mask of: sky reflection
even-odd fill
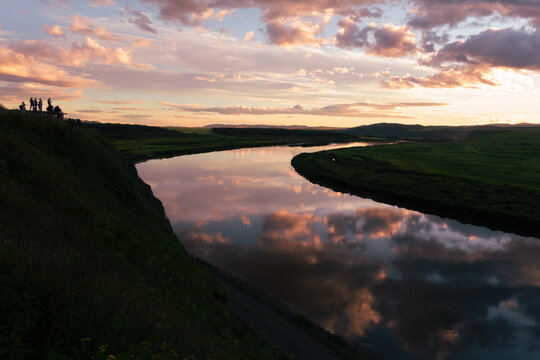
[[[182,243],[192,253],[260,285],[301,310],[327,328],[374,347],[374,351],[392,358],[442,359],[507,358],[534,358],[540,355],[540,243],[537,239],[521,237],[419,213],[332,191],[309,183],[290,168],[290,159],[297,153],[317,149],[275,147],[204,154],[147,162],[137,166],[140,176],[151,185],[155,195],[163,202],[168,216]]]

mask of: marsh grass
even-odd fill
[[[181,246],[172,231],[161,204],[152,194],[150,188],[139,179],[133,166],[126,161],[107,138],[87,129],[74,127],[63,121],[12,111],[0,110],[0,319],[0,359],[46,358],[51,359],[139,359],[162,358],[229,359],[273,359],[282,357],[274,348],[258,342],[255,336],[230,317],[223,304],[217,298],[225,296],[224,291],[216,282]]]

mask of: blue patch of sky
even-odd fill
[[[249,31],[254,31],[254,41],[265,41],[264,36],[258,29],[265,26],[261,20],[261,13],[260,9],[251,8],[247,9],[237,9],[233,12],[225,17],[223,22],[216,19],[212,19],[205,21],[205,25],[208,29],[219,33],[222,28],[226,34],[227,34],[241,40]]]

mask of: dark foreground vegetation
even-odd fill
[[[133,166],[127,163],[109,140],[93,131],[72,126],[61,120],[43,118],[0,109],[0,359],[195,359],[274,359],[282,357],[274,348],[258,341],[256,335],[248,331],[230,316],[223,303],[224,291],[216,282],[181,246],[172,231],[161,204],[152,194],[150,188],[139,179]]]
[[[433,143],[421,142],[327,151],[309,154],[300,154],[292,160],[293,167],[301,174],[310,180],[342,192],[348,192],[380,201],[492,228],[540,238],[540,128],[513,127],[508,129],[498,128],[494,131],[481,131],[463,140]]]
[[[261,128],[181,128],[169,129],[148,126],[113,124],[88,123],[83,126],[100,132],[110,138],[127,159],[134,162],[142,161],[154,158],[159,158],[198,153],[253,147],[284,145],[293,145],[312,146],[323,145],[331,143],[363,141],[376,141],[380,139],[372,138],[361,138],[354,135],[334,131]]]

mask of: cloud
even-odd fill
[[[115,4],[115,0],[90,0],[92,6],[110,6]]]
[[[70,25],[70,29],[72,32],[79,33],[89,36],[97,36],[99,39],[109,41],[119,41],[118,37],[110,32],[107,28],[103,27],[97,27],[92,23],[90,18],[79,15],[74,15],[72,18],[72,24]]]
[[[98,113],[102,113],[105,111],[98,109],[78,109],[80,110],[75,110],[76,112],[81,113],[88,113],[93,114]]]
[[[475,35],[471,35],[465,41],[459,41],[444,45],[441,49],[425,60],[421,60],[420,64],[432,67],[439,71],[435,74],[427,77],[419,78],[408,75],[401,77],[394,77],[383,82],[384,87],[392,89],[398,89],[418,87],[439,88],[445,88],[472,86],[479,84],[490,85],[498,85],[497,81],[491,76],[493,68],[501,68],[515,70],[529,70],[540,72],[540,33],[536,32],[533,33],[511,29],[490,29]]]
[[[371,11],[364,7],[370,5],[377,4],[379,0],[338,0],[334,1],[322,0],[306,1],[284,0],[188,0],[184,1],[164,0],[141,0],[147,3],[153,4],[158,7],[162,18],[168,20],[176,20],[186,25],[196,25],[208,18],[221,18],[235,9],[257,8],[261,10],[263,19],[266,23],[266,30],[269,42],[284,46],[313,45],[321,45],[328,41],[323,38],[316,38],[315,35],[321,31],[328,23],[333,14],[347,14],[376,15],[380,12],[375,9]]]
[[[247,32],[244,37],[243,40],[245,42],[249,41],[253,39],[255,35],[253,30],[248,32]]]
[[[148,102],[145,100],[94,100],[94,102],[106,104],[119,105],[125,105],[138,104],[142,104]]]
[[[137,10],[127,8],[123,10],[129,15],[128,21],[133,24],[137,26],[141,30],[155,34],[157,34],[157,29],[153,25],[152,21],[146,14],[141,12]]]
[[[470,0],[466,1],[462,0],[414,0],[416,7],[409,21],[409,25],[416,28],[425,29],[430,29],[444,25],[455,26],[471,17],[479,18],[491,16],[496,13],[505,17],[514,18],[521,18],[529,20],[538,30],[540,27],[540,2],[529,0]]]
[[[93,38],[86,36],[84,42],[72,42],[69,47],[41,40],[28,40],[12,44],[12,48],[18,52],[30,57],[38,58],[44,61],[52,62],[66,66],[77,67],[83,67],[89,62],[101,62],[107,64],[118,64],[129,65],[135,67],[141,67],[144,65],[135,64],[132,60],[132,55],[133,49],[126,47],[106,47]]]
[[[36,96],[49,97],[57,101],[72,101],[83,97],[83,90],[71,90],[68,88],[60,87],[52,85],[46,85],[34,83],[18,82],[12,82],[0,81],[0,97],[4,103],[18,104],[29,96]]]
[[[286,47],[304,45],[321,46],[329,42],[326,39],[316,36],[322,31],[323,27],[322,25],[307,21],[296,20],[292,21],[277,21],[269,22],[266,26],[266,32],[270,43]]]
[[[152,43],[152,41],[148,39],[141,38],[137,38],[135,42],[133,42],[131,46],[134,48],[139,47],[146,47],[151,45]]]
[[[416,51],[416,42],[415,35],[409,30],[407,26],[397,27],[391,24],[387,24],[380,28],[373,29],[374,42],[367,46],[367,52],[372,55],[386,57],[401,57],[414,54]]]
[[[377,24],[372,23],[362,29],[358,28],[354,17],[342,19],[338,22],[339,29],[333,40],[335,45],[339,47],[348,49],[357,48],[365,48],[367,53],[373,55],[383,57],[402,57],[415,54],[417,50],[415,35],[411,32],[407,26],[398,27],[391,24],[386,24],[380,29]]]
[[[340,104],[329,105],[319,108],[305,108],[301,105],[297,105],[288,108],[280,107],[258,107],[236,106],[214,107],[207,107],[195,104],[176,104],[168,102],[159,102],[159,104],[170,108],[174,108],[180,111],[199,113],[215,113],[225,115],[274,115],[285,114],[335,116],[360,117],[382,117],[407,118],[409,117],[400,113],[401,108],[414,107],[420,107],[443,106],[448,104],[442,103],[419,102],[386,104],[364,103]]]
[[[55,26],[46,26],[44,27],[47,33],[47,34],[60,38],[65,38],[65,34],[62,28],[58,25],[53,25]]]
[[[398,77],[392,77],[388,80],[382,81],[382,87],[390,89],[408,89],[416,87],[437,88],[475,87],[473,86],[480,84],[494,86],[499,84],[495,80],[489,77],[491,71],[490,67],[471,66],[458,66],[456,67],[447,67],[440,70],[435,74],[427,77],[414,77],[409,75]]]
[[[527,69],[536,71],[540,71],[540,32],[533,33],[511,29],[501,29],[497,30],[491,29],[475,35],[470,36],[464,41],[454,42],[446,45],[438,51],[436,55],[426,62],[428,65],[435,66],[446,63],[463,63],[475,66],[483,65],[493,67],[500,67],[514,69]]]
[[[45,85],[49,85],[62,87],[81,88],[97,86],[99,83],[95,80],[80,76],[72,75],[65,70],[53,65],[36,60],[35,57],[0,46],[0,80],[9,82],[28,83],[37,83]]]

